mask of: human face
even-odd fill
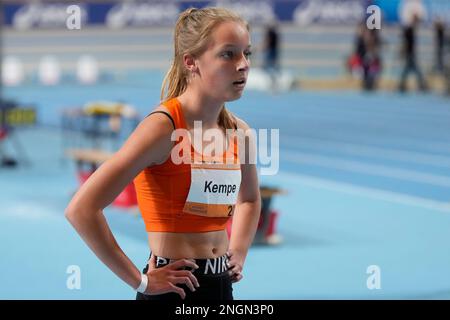
[[[242,94],[247,80],[250,63],[249,57],[251,53],[250,50],[250,36],[245,26],[238,22],[230,22],[232,21],[219,24],[212,33],[210,42],[206,50],[198,59],[198,70],[200,77],[200,86],[203,92],[212,98],[222,101],[231,101],[240,98]]]

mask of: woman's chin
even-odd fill
[[[240,99],[243,93],[243,91],[235,91],[233,94],[229,95],[227,99],[225,100],[228,102]]]

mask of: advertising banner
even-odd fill
[[[179,13],[189,7],[219,6],[229,8],[237,12],[253,25],[264,24],[277,20],[283,22],[290,22],[301,26],[318,25],[354,25],[362,20],[371,1],[365,0],[242,0],[186,1],[141,0],[137,1],[102,1],[69,2],[47,2],[43,1],[30,3],[23,2],[7,2],[3,4],[4,24],[19,29],[44,28],[56,28],[64,26],[72,16],[78,14],[82,25],[105,25],[111,28],[118,29],[128,27],[139,27],[173,25]]]

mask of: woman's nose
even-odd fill
[[[249,68],[249,64],[250,62],[245,55],[242,55],[241,59],[239,60],[238,67],[238,71],[247,71]]]

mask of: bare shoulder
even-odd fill
[[[156,111],[162,111],[170,114],[169,110],[163,105],[158,105],[146,116],[144,120],[142,120],[139,126],[149,129],[154,130],[156,126],[156,128],[160,129],[159,133],[163,135],[173,130],[173,126],[172,121],[168,116],[159,112],[153,113]]]
[[[237,134],[239,138],[239,148],[245,152],[239,154],[240,160],[242,164],[249,163],[256,163],[254,158],[256,153],[256,138],[254,130],[249,126],[247,122],[235,116],[236,121],[238,130]],[[243,169],[244,168],[253,166],[249,166],[243,165]]]
[[[163,162],[167,157],[173,144],[170,138],[174,128],[171,119],[164,114],[160,113],[154,113],[149,115],[144,119],[142,120],[126,142],[119,151],[120,154],[126,152],[130,155],[135,155],[135,157],[142,157],[146,163],[146,166]],[[167,109],[163,106],[157,106],[152,112],[156,110],[167,111]]]

